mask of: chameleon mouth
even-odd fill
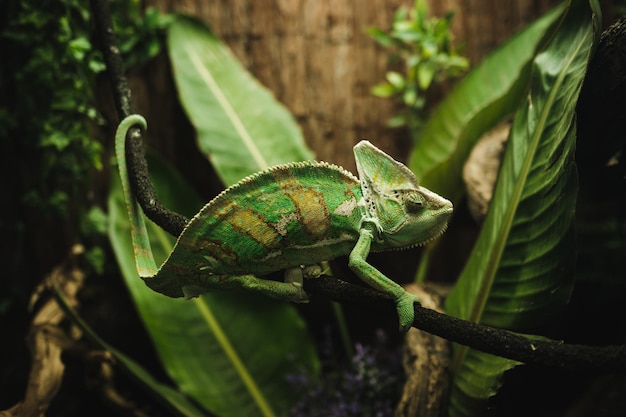
[[[447,229],[449,224],[445,223],[444,223],[432,236],[425,240],[412,245],[401,249],[405,249],[417,247],[422,247],[437,239],[443,235]]]
[[[428,239],[413,246],[417,246],[419,247],[424,246],[429,243],[437,239],[443,235],[447,229],[448,227],[448,223],[444,223],[440,229],[432,236]]]
[[[423,241],[414,243],[409,245],[393,247],[388,249],[376,250],[371,250],[374,252],[384,252],[401,251],[410,249],[418,247],[422,247],[428,244],[442,236],[448,228],[448,222],[439,227],[433,235],[427,239]]]

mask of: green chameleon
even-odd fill
[[[260,292],[275,298],[297,302],[308,302],[308,297],[303,288],[303,279],[319,277],[322,272],[317,263],[349,254],[349,267],[366,283],[377,290],[393,297],[397,307],[401,331],[406,331],[412,325],[416,298],[365,261],[369,252],[402,249],[424,244],[445,232],[453,208],[450,201],[418,185],[417,179],[409,169],[366,141],[362,141],[353,148],[360,180],[343,168],[325,162],[307,161],[275,166],[247,177],[222,192],[204,207],[186,226],[171,254],[160,268],[156,266],[139,206],[131,194],[125,155],[125,142],[128,130],[133,126],[146,130],[146,120],[140,115],[131,115],[121,122],[116,133],[116,154],[129,217],[138,274],[151,289],[169,296],[190,298],[211,290],[242,289]],[[256,277],[285,269],[285,282],[280,282]]]

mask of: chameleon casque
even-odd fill
[[[130,222],[138,273],[150,288],[167,296],[191,298],[209,290],[242,289],[260,292],[275,298],[297,302],[308,302],[308,297],[303,288],[303,279],[318,277],[322,269],[316,264],[349,254],[349,267],[368,285],[395,298],[401,331],[405,331],[413,324],[415,297],[365,261],[369,252],[402,249],[424,244],[444,233],[453,209],[450,201],[418,185],[417,179],[409,169],[365,140],[353,147],[359,178],[339,166],[317,161],[298,162],[275,166],[247,177],[222,192],[206,205],[186,226],[169,257],[159,269],[155,264],[140,209],[130,190],[125,153],[126,136],[131,126],[146,130],[146,121],[141,115],[131,115],[121,121],[116,133],[116,154]],[[285,282],[257,278],[279,270],[285,270]]]

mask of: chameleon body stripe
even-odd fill
[[[362,197],[358,179],[344,169],[325,163],[312,161],[279,166],[248,177],[236,185],[227,189],[205,206],[188,225],[167,262],[162,267],[157,275],[160,285],[159,292],[179,291],[178,276],[186,276],[186,283],[194,274],[200,283],[205,276],[239,275],[248,274],[263,275],[291,267],[313,264],[348,254],[358,238],[359,221],[364,212],[363,206],[358,204]]]
[[[276,231],[271,223],[267,222],[264,218],[254,211],[249,209],[238,208],[232,211],[229,216],[225,219],[231,226],[235,230],[241,235],[246,236],[263,246],[267,248],[273,248],[279,245],[281,238],[280,234]]]
[[[320,237],[325,235],[328,231],[330,227],[330,220],[326,203],[323,193],[313,188],[307,188],[307,185],[300,182],[296,179],[290,171],[285,170],[283,171],[276,171],[274,174],[276,180],[284,194],[292,201],[295,211],[295,220],[302,226],[303,230],[315,237]]]

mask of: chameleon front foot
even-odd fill
[[[396,305],[397,311],[399,318],[399,324],[400,332],[407,332],[412,326],[414,319],[414,303],[419,302],[419,298],[416,296],[407,292],[402,295],[396,299]]]

